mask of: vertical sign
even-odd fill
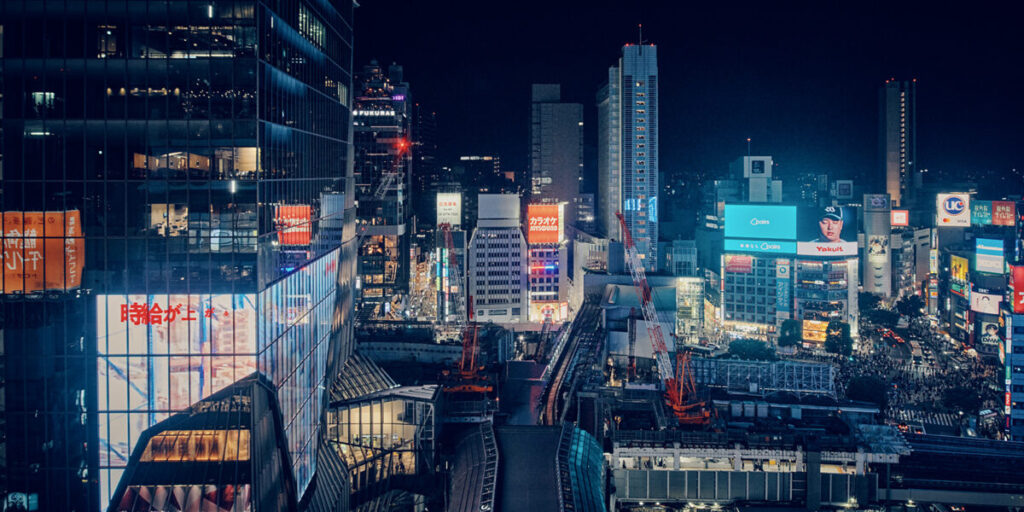
[[[776,310],[779,312],[784,312],[788,313],[790,310],[791,299],[790,292],[791,271],[789,259],[776,259]]]

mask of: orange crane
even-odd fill
[[[673,412],[680,424],[691,425],[707,425],[710,421],[710,411],[705,401],[699,398],[690,364],[690,354],[677,351],[676,364],[673,366],[657,316],[651,289],[647,281],[645,271],[624,216],[620,212],[616,212],[623,234],[626,256],[633,281],[641,302],[641,308],[651,342],[657,367],[666,388],[665,403]]]
[[[476,359],[478,351],[478,327],[473,316],[471,297],[467,298],[463,277],[455,250],[450,224],[444,223],[439,226],[443,234],[449,258],[449,277],[456,280],[456,288],[455,292],[458,303],[458,307],[456,324],[462,327],[463,342],[461,358],[455,367],[455,371],[445,370],[444,375],[449,378],[448,383],[443,388],[445,392],[456,393],[490,393],[494,388],[486,382],[487,378],[479,373],[484,367],[478,365]],[[466,311],[466,316],[464,321],[461,311]]]

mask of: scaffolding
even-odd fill
[[[693,358],[691,363],[696,382],[700,385],[715,388],[723,388],[730,392],[743,393],[751,393],[763,395],[776,392],[786,392],[801,396],[827,396],[836,399],[835,380],[835,368],[827,364],[781,361],[772,362],[720,359]]]

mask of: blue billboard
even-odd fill
[[[736,239],[724,239],[724,251],[729,252],[763,253],[778,254],[796,254],[797,250],[797,246],[796,242],[790,241],[746,240]]]
[[[999,274],[1004,273],[1004,249],[1003,240],[978,238],[976,241],[976,252],[975,269],[980,272],[985,272]]]
[[[726,204],[724,213],[725,227],[724,237],[729,238],[797,240],[797,210],[795,206],[767,205]]]
[[[977,226],[986,226],[992,224],[992,201],[980,200],[973,200],[971,203],[971,224]]]

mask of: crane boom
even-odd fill
[[[625,240],[626,257],[633,281],[640,299],[643,316],[646,323],[659,373],[663,380],[674,378],[675,374],[663,333],[662,333],[653,301],[651,289],[647,281],[643,265],[622,212],[616,212]]]

